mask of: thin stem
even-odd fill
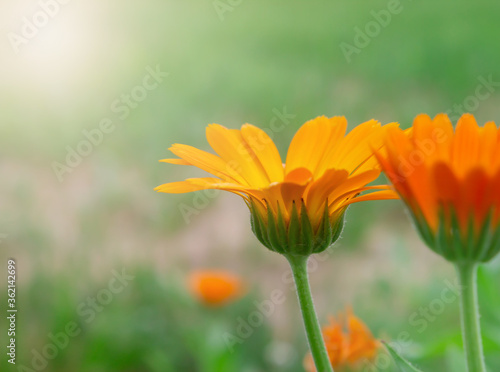
[[[294,278],[300,306],[308,341],[311,352],[318,372],[334,372],[332,368],[323,339],[320,326],[316,314],[310,288],[307,270],[307,263],[308,257],[302,256],[296,256],[288,255],[287,258],[290,264]]]
[[[460,306],[461,310],[461,317],[463,340],[468,369],[469,372],[486,372],[482,344],[479,319],[476,275],[477,277],[477,263],[457,263],[456,268],[461,286],[460,296],[461,300]]]

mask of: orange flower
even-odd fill
[[[190,290],[195,296],[199,300],[205,304],[211,306],[217,306],[224,305],[241,296],[244,292],[244,286],[240,278],[230,273],[223,271],[196,271],[191,273],[188,280]]]
[[[252,227],[256,235],[265,246],[277,252],[307,255],[324,250],[338,238],[343,225],[343,216],[348,205],[357,201],[397,198],[396,194],[386,186],[365,186],[379,176],[380,170],[371,148],[381,148],[386,129],[396,127],[394,123],[382,127],[377,121],[372,120],[359,125],[346,135],[347,122],[344,117],[327,118],[322,116],[305,123],[293,138],[284,165],[272,140],[266,132],[250,124],[243,125],[240,130],[229,129],[213,123],[207,127],[206,134],[209,143],[217,155],[212,154],[186,145],[175,144],[169,149],[181,159],[166,159],[161,161],[174,164],[192,165],[211,173],[217,177],[195,178],[161,185],[154,190],[169,193],[182,193],[206,189],[221,189],[235,193],[244,199],[252,212]],[[360,192],[369,190],[382,190],[360,196]]]
[[[333,317],[330,318],[330,325],[323,327],[322,331],[330,362],[335,371],[341,370],[345,368],[357,368],[365,362],[372,360],[376,355],[380,345],[379,341],[375,339],[367,327],[360,319],[353,315],[352,311],[348,309],[346,319],[343,314],[339,314],[339,322]],[[304,367],[309,372],[317,372],[313,360],[309,353],[304,360]]]
[[[426,115],[417,116],[414,121],[412,131],[407,135],[397,128],[391,128],[387,131],[386,146],[384,150],[377,152],[377,157],[384,171],[402,198],[410,208],[422,237],[431,248],[451,261],[470,259],[477,261],[489,261],[500,249],[500,131],[493,122],[489,122],[483,127],[479,127],[472,115],[466,114],[459,119],[455,132],[447,115],[441,114],[432,119]]]

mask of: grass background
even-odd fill
[[[296,116],[273,137],[283,157],[294,133],[305,121],[319,115],[346,115],[351,127],[374,117],[384,123],[397,121],[407,128],[416,114],[447,112],[456,117],[465,102],[479,121],[500,120],[498,83],[487,98],[473,101],[482,78],[500,82],[498,2],[481,0],[474,3],[430,0],[390,2],[255,1],[74,1],[62,6],[43,28],[16,53],[8,39],[9,33],[21,34],[25,16],[29,20],[41,9],[39,2],[26,0],[0,4],[2,32],[1,54],[0,199],[0,257],[17,259],[18,309],[17,366],[31,367],[33,353],[51,342],[47,334],[60,332],[72,320],[83,329],[42,370],[53,371],[302,371],[302,360],[307,350],[284,259],[261,248],[250,231],[248,210],[236,196],[213,193],[168,196],[152,192],[155,185],[196,175],[196,170],[158,163],[172,143],[185,143],[208,150],[203,128],[212,121],[236,129],[246,121],[267,129],[280,110]],[[350,304],[378,337],[395,341],[406,331],[412,340],[401,351],[426,371],[463,371],[457,300],[425,318],[420,310],[437,305],[445,287],[454,280],[453,269],[423,246],[413,230],[400,202],[367,202],[349,209],[342,239],[310,275],[321,322]],[[239,273],[252,289],[244,299],[216,311],[201,306],[187,292],[184,279],[193,269],[222,268]],[[499,260],[482,267],[479,279],[484,339],[490,371],[500,370]],[[231,354],[220,336],[225,332],[236,333],[239,318],[247,319],[258,303],[269,298],[274,289],[282,290],[287,300]],[[124,269],[136,278],[88,323],[78,315],[78,306],[107,286],[113,271]],[[59,181],[52,163],[64,163],[69,149],[75,149],[85,138],[81,131],[96,129],[104,118],[112,121],[114,130]],[[124,120],[111,109],[112,103],[141,83],[148,66],[170,73]],[[340,48],[341,42],[353,45],[357,32],[366,28],[391,3],[400,10],[349,62]],[[186,220],[180,211],[186,206],[197,210]],[[1,370],[20,370],[7,365],[4,352]],[[2,341],[8,343],[2,315]],[[0,296],[6,305],[6,290]]]

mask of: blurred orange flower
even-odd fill
[[[188,277],[188,284],[191,291],[196,298],[203,303],[210,306],[219,306],[224,305],[238,298],[245,292],[243,282],[240,278],[226,271],[205,270],[192,272]]]
[[[277,252],[298,255],[307,255],[323,251],[338,238],[343,226],[343,215],[349,204],[360,201],[397,198],[397,194],[385,186],[365,186],[379,177],[380,169],[371,149],[382,147],[386,129],[398,126],[394,123],[383,126],[374,119],[359,125],[346,135],[347,122],[344,117],[329,118],[322,116],[306,122],[297,132],[291,142],[284,165],[274,143],[266,132],[250,124],[244,124],[239,131],[216,124],[209,125],[206,130],[207,140],[217,155],[187,145],[175,144],[169,149],[180,158],[160,160],[166,163],[195,166],[212,174],[217,177],[192,178],[179,182],[171,182],[159,186],[154,190],[167,193],[183,193],[206,189],[221,189],[237,194],[245,200],[252,213],[252,228],[258,238],[266,247]],[[379,191],[359,196],[361,191]]]
[[[335,371],[341,371],[347,368],[354,369],[358,368],[364,362],[372,360],[376,355],[380,345],[379,341],[375,339],[365,324],[348,309],[345,315],[340,313],[337,320],[332,316],[328,325],[324,327],[322,331],[330,362]],[[312,357],[309,353],[304,360],[304,367],[309,372],[317,372]]]
[[[376,152],[377,157],[384,171],[402,198],[410,208],[422,238],[431,248],[451,261],[470,259],[477,261],[489,261],[500,249],[500,131],[493,122],[486,123],[484,127],[479,127],[473,115],[465,114],[459,119],[455,131],[447,115],[441,114],[432,119],[426,115],[420,115],[415,118],[412,131],[407,134],[398,128],[390,128],[387,133],[384,150]]]

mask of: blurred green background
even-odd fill
[[[319,115],[346,115],[351,127],[372,118],[409,126],[415,114],[447,112],[455,119],[464,111],[471,111],[481,123],[500,119],[500,51],[498,47],[500,3],[493,1],[460,2],[420,0],[347,2],[234,0],[179,1],[75,0],[62,4],[47,0],[2,1],[0,15],[3,36],[1,44],[0,127],[0,248],[2,283],[6,283],[8,257],[17,261],[17,364],[13,368],[2,351],[1,371],[184,371],[215,372],[303,371],[302,361],[307,349],[285,260],[261,247],[251,233],[247,208],[238,197],[214,192],[179,195],[156,194],[152,189],[159,184],[201,174],[191,168],[158,163],[172,143],[185,143],[208,150],[203,128],[212,121],[235,129],[247,121],[265,129],[282,122],[273,137],[283,157],[291,138],[303,122]],[[457,302],[443,303],[442,292],[455,284],[453,269],[419,242],[400,201],[362,203],[349,208],[343,237],[328,256],[312,269],[311,280],[321,322],[350,304],[377,337],[396,342],[402,353],[426,371],[464,371]],[[243,299],[218,309],[207,309],[188,293],[185,280],[190,271],[204,268],[216,268],[238,273],[251,289]],[[489,371],[500,371],[500,261],[483,266],[479,276],[483,334]],[[223,334],[238,335],[238,328],[276,290],[282,291],[286,299],[234,348],[227,347]],[[121,291],[104,300],[103,294],[113,277],[123,272],[134,278],[125,281]],[[53,351],[46,348],[71,323],[79,332]],[[382,355],[367,371],[393,371]],[[2,314],[2,350],[7,345],[6,322]],[[106,303],[92,308],[87,299],[98,297]],[[45,350],[52,356],[45,363],[35,356]],[[2,310],[7,306],[6,284],[1,294]],[[146,77],[156,71],[156,81]],[[95,142],[86,146],[87,135]]]

